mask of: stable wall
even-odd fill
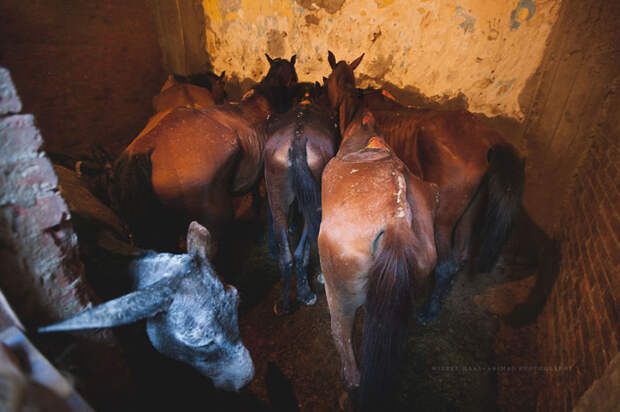
[[[143,128],[152,112],[151,99],[164,82],[165,76],[152,6],[146,0],[128,1],[117,0],[103,1],[54,0],[35,1],[3,0],[0,4],[0,64],[9,69],[22,98],[25,111],[36,116],[38,126],[45,137],[44,149],[51,153],[61,153],[76,157],[87,154],[92,143],[99,143],[116,154]]]
[[[536,1],[532,0],[508,1],[469,0],[455,1],[423,0],[320,0],[276,0],[259,2],[247,0],[202,0],[206,16],[206,47],[214,67],[242,80],[248,78],[259,80],[269,67],[263,53],[276,57],[290,58],[293,53],[297,55],[297,71],[301,80],[320,80],[331,72],[326,58],[328,50],[333,51],[338,59],[352,60],[365,51],[366,56],[356,72],[362,86],[390,85],[404,90],[395,96],[407,101],[418,93],[440,102],[463,94],[471,111],[493,116],[502,115],[523,120],[523,111],[518,99],[529,79],[541,62],[546,40],[557,15],[561,0]]]

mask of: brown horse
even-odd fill
[[[225,72],[222,72],[220,76],[210,73],[198,74],[185,77],[177,75],[171,75],[164,84],[158,95],[153,98],[153,107],[156,113],[157,113],[183,106],[196,108],[209,106],[215,104],[222,104],[226,96],[224,88],[225,76]]]
[[[339,136],[335,121],[327,108],[326,96],[319,85],[308,84],[306,89],[302,89],[300,100],[289,112],[273,121],[269,127],[269,137],[265,149],[265,181],[269,207],[272,233],[278,246],[279,264],[282,276],[282,299],[274,305],[274,313],[278,315],[290,313],[289,295],[292,272],[295,267],[297,290],[297,300],[306,305],[313,305],[317,300],[309,285],[307,275],[311,244],[316,241],[321,219],[321,204],[320,183],[323,170],[328,161],[336,154]],[[295,202],[304,219],[303,231],[295,251],[291,254],[292,246],[289,242],[289,222],[295,211],[293,207]]]
[[[331,318],[331,329],[342,363],[342,372],[347,390],[359,387],[356,402],[362,410],[375,411],[386,407],[396,371],[403,341],[407,334],[407,326],[412,307],[412,288],[427,278],[436,263],[433,223],[438,201],[438,187],[412,174],[381,137],[377,137],[372,116],[368,111],[361,120],[359,114],[347,129],[338,153],[325,168],[322,181],[322,219],[318,241],[320,259]],[[361,376],[356,363],[352,342],[352,332],[356,311],[363,304],[366,310],[362,343]]]
[[[225,226],[232,218],[232,196],[247,193],[256,185],[263,172],[264,122],[273,113],[286,111],[290,107],[297,80],[294,55],[290,61],[267,57],[270,65],[269,73],[240,102],[195,109],[183,107],[174,109],[152,128],[138,136],[125,150],[116,162],[110,197],[115,208],[129,225],[136,244],[161,249],[176,249],[177,234],[190,219],[200,222],[217,238],[221,236]]]
[[[454,275],[464,267],[470,257],[477,255],[477,269],[485,273],[492,268],[507,238],[516,215],[520,207],[524,183],[524,162],[515,148],[504,140],[500,134],[488,128],[466,111],[439,111],[404,107],[398,108],[370,107],[375,117],[377,130],[412,173],[439,186],[441,198],[435,226],[438,263],[434,271],[435,285],[431,298],[419,317],[423,324],[435,319],[439,312],[441,303],[450,289]],[[328,59],[333,70],[327,81],[330,103],[340,114],[339,122],[342,131],[364,104],[364,100],[355,90],[353,70],[363,55],[350,65],[343,61],[336,63],[331,51]],[[481,244],[476,252],[471,246],[475,237],[479,237]]]

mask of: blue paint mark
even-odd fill
[[[533,0],[520,0],[517,6],[511,13],[511,22],[510,26],[511,30],[515,30],[522,24],[518,20],[519,11],[524,8],[529,11],[528,15],[525,21],[527,21],[531,19],[535,12],[536,8],[535,4]]]
[[[471,15],[466,12],[460,5],[455,8],[455,15],[462,17],[464,19],[459,25],[464,31],[466,33],[470,32],[473,33],[477,19]]]

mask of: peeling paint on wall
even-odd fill
[[[529,78],[539,66],[550,30],[557,17],[561,0],[514,0],[503,2],[490,2],[486,0],[281,0],[202,0],[208,23],[206,31],[207,49],[215,69],[243,79],[259,80],[268,68],[264,53],[277,57],[297,56],[297,70],[301,81],[319,81],[330,72],[326,59],[328,49],[332,50],[338,59],[350,61],[365,51],[366,57],[356,71],[362,87],[389,84],[404,90],[416,90],[432,100],[439,101],[464,97],[471,111],[492,115],[504,115],[519,119],[523,117],[519,96]]]
[[[476,20],[476,18],[466,12],[461,6],[457,6],[454,10],[453,14],[457,19],[462,20],[458,26],[463,29],[465,33],[472,32],[474,31]]]
[[[536,6],[533,0],[520,0],[517,6],[511,13],[511,25],[510,23],[511,30],[516,30],[522,23],[531,19],[534,14],[536,10]]]

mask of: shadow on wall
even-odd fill
[[[526,299],[514,307],[512,311],[502,318],[511,327],[521,327],[535,322],[545,305],[559,273],[561,257],[561,242],[548,236],[542,228],[538,226],[526,211],[522,209],[521,213],[516,222],[513,231],[513,240],[512,244],[515,249],[512,254],[517,263],[531,264],[536,266],[535,283]]]

